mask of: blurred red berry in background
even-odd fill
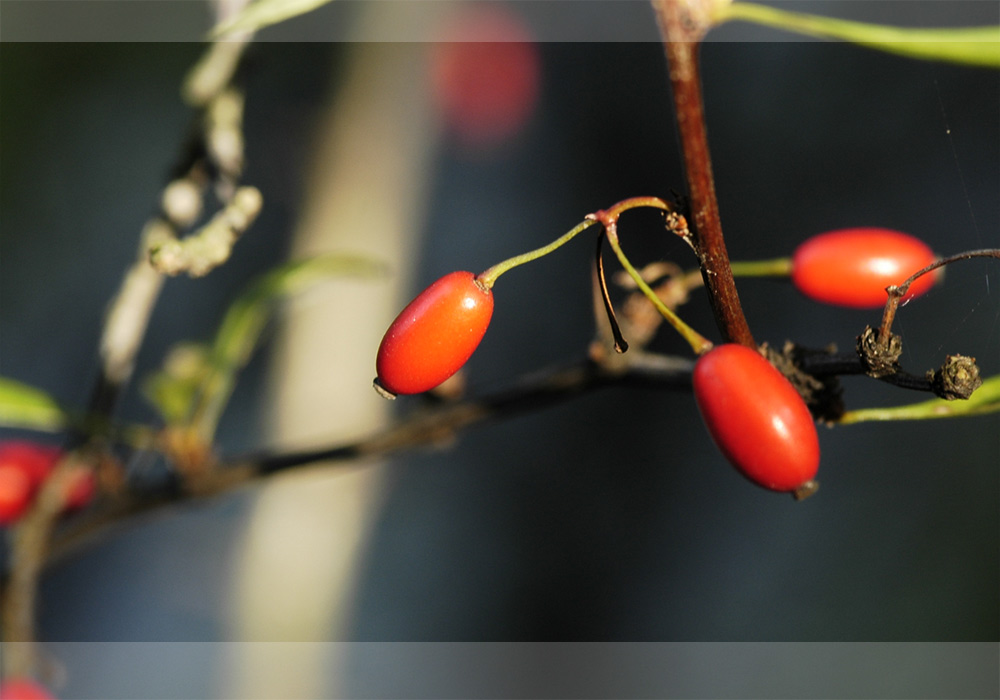
[[[447,129],[463,146],[472,150],[488,150],[496,147],[518,134],[531,116],[538,98],[540,78],[540,61],[538,48],[523,20],[510,9],[500,4],[459,9],[448,18],[438,35],[438,42],[431,46],[429,68],[433,100]]]
[[[0,442],[0,525],[8,525],[20,518],[28,509],[37,493],[63,455],[61,449],[25,441]],[[83,509],[93,499],[97,488],[94,473],[82,472],[68,483],[65,499],[65,510]]]
[[[34,491],[34,487],[30,478],[22,469],[14,465],[4,463],[0,465],[0,526],[5,526],[14,522],[22,516],[29,508]]]
[[[0,685],[0,700],[54,700],[53,696],[47,692],[44,688],[33,681],[22,678],[9,678]]]
[[[52,470],[62,455],[62,451],[57,448],[26,441],[8,441],[0,444],[0,465],[14,465],[23,471],[31,480],[33,487],[37,488],[45,479]]]

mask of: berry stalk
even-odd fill
[[[497,278],[506,272],[514,268],[545,256],[559,248],[596,223],[597,221],[586,219],[565,234],[549,244],[534,250],[508,259],[489,268],[476,276],[477,282],[483,287],[488,290],[492,288]]]
[[[623,267],[646,297],[650,300],[664,318],[684,339],[691,347],[695,354],[701,355],[712,349],[713,344],[688,325],[661,300],[627,258],[620,246],[617,234],[617,224],[616,220],[604,221],[606,238]]]

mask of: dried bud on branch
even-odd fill
[[[974,358],[961,355],[948,355],[943,365],[937,370],[927,372],[927,378],[931,383],[934,393],[938,396],[947,400],[968,399],[976,389],[983,385],[979,370]]]
[[[870,326],[866,326],[865,330],[857,339],[857,351],[860,358],[867,371],[868,376],[875,378],[880,378],[896,373],[899,368],[898,362],[902,352],[902,338],[895,334],[890,334],[888,342],[883,342],[879,331]]]

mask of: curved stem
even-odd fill
[[[508,259],[491,267],[479,274],[476,278],[479,283],[487,289],[491,289],[498,277],[509,270],[547,255],[568,242],[583,231],[597,223],[603,223],[608,220],[616,220],[620,214],[631,209],[640,208],[654,208],[669,212],[673,211],[672,207],[665,201],[657,197],[634,197],[620,201],[608,209],[590,214],[579,224],[565,234],[549,244],[534,250]]]
[[[478,275],[476,279],[485,289],[491,289],[498,277],[513,268],[535,260],[549,254],[571,240],[580,233],[595,224],[597,220],[586,219],[571,230],[551,243],[535,250],[510,258],[489,268]]]
[[[665,201],[657,197],[633,197],[621,201],[606,210],[594,214],[587,218],[602,218],[616,220],[624,212],[632,209],[641,208],[654,208],[669,212],[673,212],[673,207]]]
[[[605,230],[608,241],[622,265],[639,288],[654,305],[667,322],[688,342],[694,352],[699,355],[703,354],[712,348],[713,344],[688,325],[668,307],[660,299],[626,257],[620,246],[616,229],[616,221],[605,221]]]
[[[600,292],[612,333],[615,351],[621,354],[626,352],[629,346],[620,329],[610,297],[605,276],[603,260],[603,242],[606,237],[606,232],[598,236],[596,247],[596,270]]]
[[[905,297],[909,290],[910,285],[920,277],[933,271],[952,263],[979,257],[987,257],[1000,259],[1000,249],[978,249],[980,250],[967,251],[940,259],[914,273],[900,285],[891,285],[886,288],[889,297],[883,311],[883,316],[878,337],[879,345],[884,349],[888,348],[891,337],[891,328],[901,300]]]

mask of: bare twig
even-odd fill
[[[53,555],[63,552],[96,531],[123,519],[179,500],[218,495],[274,473],[319,462],[340,461],[346,466],[365,458],[386,456],[421,446],[450,442],[458,432],[471,426],[504,419],[564,402],[583,394],[610,386],[661,386],[673,389],[689,389],[693,361],[686,358],[659,355],[638,350],[627,353],[626,365],[615,362],[606,366],[586,359],[561,367],[547,369],[522,378],[511,388],[494,394],[416,411],[409,417],[373,435],[358,441],[323,449],[293,453],[262,453],[223,460],[220,468],[201,474],[194,489],[175,489],[172,493],[132,494],[110,502],[103,508],[80,518],[56,534],[52,546]]]
[[[723,235],[715,190],[706,130],[698,64],[698,51],[700,42],[711,25],[711,0],[651,0],[655,9],[668,63],[678,130],[683,153],[690,205],[692,237],[716,320],[724,340],[756,348],[753,337],[743,313],[732,274]]]
[[[878,342],[883,349],[887,349],[891,339],[891,327],[901,301],[907,294],[912,283],[922,276],[949,264],[959,261],[982,257],[1000,258],[1000,249],[981,249],[979,250],[967,251],[940,259],[916,272],[899,285],[891,285],[886,288],[888,299],[883,312],[883,316],[878,335]]]

